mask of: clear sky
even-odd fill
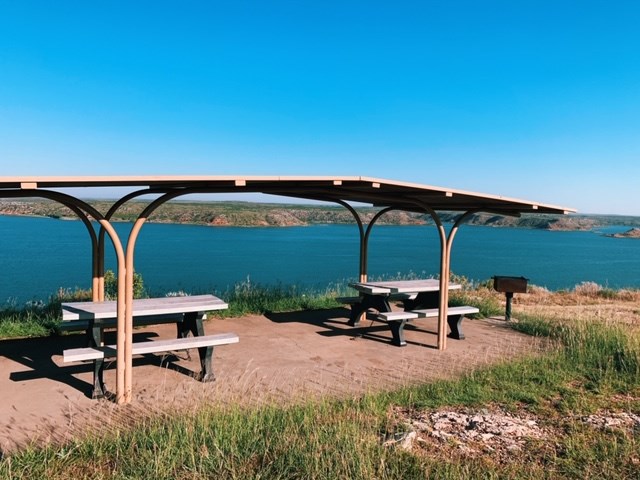
[[[582,213],[640,214],[640,2],[636,1],[365,1],[248,1],[116,2],[0,0],[0,175],[124,175],[165,174],[364,175],[511,196],[577,208]]]

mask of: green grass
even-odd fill
[[[74,440],[63,447],[29,448],[0,461],[0,478],[144,478],[167,479],[210,478],[352,478],[356,479],[417,478],[521,478],[525,479],[588,478],[640,478],[640,444],[636,434],[623,431],[600,431],[584,425],[578,418],[603,409],[640,413],[640,344],[637,336],[622,329],[583,319],[568,323],[558,323],[550,318],[520,316],[514,327],[527,334],[550,338],[554,346],[548,352],[472,372],[459,380],[438,382],[346,400],[328,399],[285,406],[210,405],[171,416],[153,417],[129,428],[117,430],[106,436]],[[554,437],[545,441],[531,442],[525,450],[502,459],[487,455],[468,459],[447,446],[410,453],[382,446],[381,438],[399,428],[388,415],[392,406],[426,409],[496,406],[512,412],[525,411],[538,417],[541,424],[555,431]]]
[[[229,309],[215,312],[216,315],[227,317],[235,317],[250,314],[263,314],[267,313],[318,309],[333,308],[341,305],[335,301],[336,297],[346,295],[349,287],[345,284],[330,285],[323,290],[301,288],[296,286],[285,286],[281,285],[267,286],[252,283],[248,278],[247,281],[236,284],[233,288],[221,295],[229,305]]]
[[[59,303],[52,302],[48,304],[37,304],[26,306],[20,308],[13,306],[6,306],[0,309],[0,338],[9,338],[32,337],[47,336],[56,332],[60,322]]]

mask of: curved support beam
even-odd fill
[[[339,200],[333,200],[333,202],[337,203],[344,207],[352,214],[358,225],[360,235],[359,280],[361,282],[366,282],[368,278],[368,244],[369,238],[372,228],[380,217],[384,214],[396,208],[392,207],[386,207],[375,214],[365,229],[361,217],[353,207],[345,201]]]
[[[98,266],[97,270],[98,274],[97,290],[98,294],[98,301],[105,301],[105,287],[104,283],[105,263],[104,240],[105,231],[102,227],[99,232],[97,258],[98,256]],[[122,197],[112,205],[104,216],[107,221],[110,221],[112,217],[119,208],[127,202],[138,197],[149,194],[159,194],[166,193],[167,189],[146,188],[132,192]]]
[[[361,251],[361,278],[364,272],[364,280],[360,281],[367,281],[368,271],[368,247],[370,234],[373,227],[379,218],[383,215],[388,212],[397,209],[394,207],[386,207],[375,214],[370,221],[367,226],[366,231],[364,238],[364,255],[362,255],[362,248]]]
[[[98,238],[91,222],[85,213],[79,208],[77,206],[65,203],[64,205],[75,213],[85,225],[90,236],[92,247],[92,301],[98,301],[99,297],[99,251]]]
[[[438,229],[441,247],[440,282],[439,314],[438,319],[438,349],[442,350],[446,349],[446,323],[448,315],[448,308],[450,272],[451,252],[454,238],[461,224],[465,221],[472,215],[483,210],[480,209],[473,209],[466,212],[458,217],[448,235],[437,213],[428,205],[421,202],[415,202],[431,215]]]
[[[334,200],[334,201],[348,210],[352,215],[356,221],[359,229],[359,247],[360,252],[359,261],[359,281],[364,283],[367,279],[367,275],[366,264],[367,252],[365,236],[365,232],[362,220],[360,216],[352,206],[346,202],[341,200]]]
[[[459,228],[459,226],[471,216],[482,211],[479,209],[472,209],[459,216],[455,222],[448,236],[447,241],[447,267],[448,265],[447,278],[451,277],[450,276],[450,262],[452,246],[454,238]]]
[[[124,383],[124,402],[129,403],[132,398],[132,352],[133,320],[133,297],[134,257],[136,241],[140,231],[149,216],[159,207],[163,204],[177,197],[193,193],[201,192],[203,189],[181,189],[168,192],[151,202],[139,215],[133,226],[128,238],[125,259],[125,268],[126,274],[124,284],[126,303],[124,328],[125,338],[124,352],[126,361]],[[119,285],[119,295],[120,293],[120,283]]]
[[[39,197],[46,198],[57,202],[67,206],[72,205],[92,216],[105,230],[110,237],[113,243],[118,265],[117,329],[118,330],[117,341],[117,371],[116,402],[120,404],[124,402],[125,397],[124,393],[125,361],[124,343],[125,301],[125,256],[121,241],[109,221],[104,218],[100,212],[87,203],[74,197],[63,193],[46,190],[31,190],[24,194],[20,191],[15,191],[16,196]],[[0,194],[2,196],[8,196],[6,191]]]
[[[49,199],[61,204],[73,211],[76,215],[84,224],[91,239],[92,251],[92,298],[95,302],[98,298],[98,240],[93,226],[86,213],[80,207],[75,204],[70,202],[65,198],[55,199],[46,191],[31,191],[18,190],[14,191],[0,191],[0,197],[9,198],[19,198],[40,197]],[[54,194],[59,192],[50,192]]]
[[[437,338],[437,346],[438,350],[442,350],[446,349],[446,325],[448,304],[449,268],[448,262],[449,256],[447,250],[447,235],[444,227],[437,212],[424,202],[416,201],[415,203],[419,206],[431,216],[437,227],[439,236],[441,249],[440,262],[440,285],[439,308]]]

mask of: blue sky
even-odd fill
[[[417,2],[282,1],[184,2],[37,2],[0,0],[0,175],[122,175],[169,174],[362,175],[423,183],[535,200],[577,208],[584,213],[640,214],[640,2],[593,1]]]

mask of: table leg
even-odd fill
[[[188,312],[190,313],[185,313],[183,322],[179,326],[179,335],[183,338],[187,336],[190,331],[194,337],[199,336],[204,336],[204,331],[203,322],[204,312]],[[215,376],[212,368],[213,346],[212,346],[198,348],[201,367],[201,371],[198,377],[199,380],[203,382],[210,382],[215,380]]]
[[[358,326],[361,315],[370,309],[374,309],[380,312],[390,312],[391,308],[387,296],[379,295],[371,295],[363,294],[361,302],[352,305],[348,325],[351,326]]]
[[[104,365],[104,358],[94,360],[93,388],[92,391],[92,399],[97,399],[104,398],[106,392],[106,388],[103,377]],[[94,322],[91,323],[86,331],[87,341],[87,347],[100,347],[103,343],[103,331],[102,327]]]

